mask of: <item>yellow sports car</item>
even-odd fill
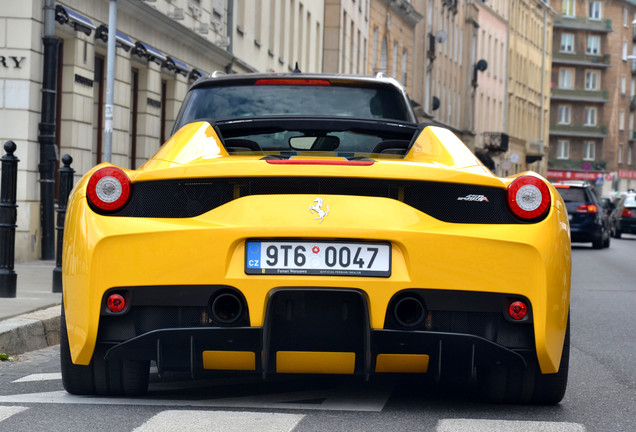
[[[102,163],[77,183],[69,202],[64,234],[61,366],[65,390],[75,394],[136,395],[147,392],[150,363],[154,361],[160,377],[165,371],[189,371],[194,378],[215,371],[249,371],[266,377],[272,374],[353,374],[365,377],[388,373],[427,374],[439,381],[460,379],[478,386],[485,398],[494,402],[559,403],[566,389],[569,349],[570,240],[567,211],[560,196],[547,181],[531,171],[507,179],[494,176],[452,132],[436,125],[418,124],[404,89],[393,79],[299,74],[250,74],[203,78],[194,84],[187,94],[170,139],[137,171]]]

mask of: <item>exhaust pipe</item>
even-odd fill
[[[393,313],[394,313],[394,317],[398,324],[407,328],[414,328],[420,325],[425,320],[426,310],[422,300],[414,296],[406,296],[395,302]]]
[[[241,300],[238,295],[230,292],[226,292],[220,294],[213,299],[210,309],[213,321],[217,323],[229,325],[229,324],[233,324],[240,320],[243,314],[243,305]]]

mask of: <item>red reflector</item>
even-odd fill
[[[554,187],[558,189],[569,189],[570,187],[570,185],[556,184],[554,184]]]
[[[126,306],[125,300],[123,296],[119,294],[111,294],[107,300],[107,306],[110,311],[114,313],[118,313],[124,310]]]
[[[527,306],[524,302],[518,301],[514,301],[509,307],[508,312],[510,317],[515,320],[520,320],[524,318],[527,314],[528,310]]]
[[[621,216],[624,217],[633,217],[635,216],[635,212],[633,210],[626,208],[623,209]]]
[[[356,160],[352,161],[344,160],[311,160],[293,159],[285,160],[273,159],[265,161],[269,164],[296,165],[335,165],[358,166],[369,166],[374,164],[373,160],[368,161]]]
[[[328,86],[332,84],[328,80],[318,79],[303,79],[287,78],[285,79],[260,79],[255,82],[255,85],[309,85]]]

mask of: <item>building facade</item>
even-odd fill
[[[634,121],[636,85],[636,47],[633,21],[636,17],[636,2],[626,1],[591,1],[561,0],[553,3],[558,14],[555,24],[553,67],[552,111],[550,125],[550,166],[549,177],[555,180],[582,179],[593,181],[603,195],[636,187],[636,177],[634,151]]]
[[[323,72],[362,75],[366,74],[368,59],[368,44],[370,0],[324,0],[324,27]]]
[[[235,73],[272,70],[279,72],[292,70],[296,62],[307,71],[322,71],[323,17],[323,2],[303,2],[295,0],[277,0],[253,2],[238,0],[160,0],[152,2],[137,0],[118,0],[117,4],[116,67],[114,71],[112,137],[112,147],[108,157],[112,163],[129,168],[137,168],[156,152],[169,136],[180,105],[190,85],[200,76],[216,71]],[[77,179],[105,158],[105,108],[107,85],[107,50],[109,14],[109,2],[104,0],[31,0],[16,2],[3,1],[0,26],[0,141],[12,140],[17,144],[18,170],[18,215],[16,235],[16,260],[51,259],[55,249],[43,244],[55,239],[54,227],[42,217],[40,181],[40,123],[42,119],[43,36],[46,4],[52,6],[57,58],[54,65],[57,91],[55,107],[55,160],[50,161],[58,169],[60,156],[69,153],[72,157]]]
[[[547,160],[549,136],[550,90],[553,21],[555,14],[548,1],[538,0],[511,0],[509,8],[508,42],[507,47],[508,57],[506,117],[506,130],[509,137],[508,159],[510,168],[503,170],[503,176],[528,170],[532,170],[545,175],[547,171]]]
[[[416,25],[422,20],[422,16],[408,0],[370,0],[369,25],[369,46],[367,74],[374,75],[381,73],[391,76],[400,82],[406,89],[409,94],[413,92],[415,87],[414,71],[415,31]]]

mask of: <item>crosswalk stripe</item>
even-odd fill
[[[494,420],[476,419],[443,419],[438,422],[436,432],[507,432],[511,431],[520,432],[585,432],[585,427],[581,424],[565,422],[527,421]]]
[[[32,374],[16,380],[12,381],[12,383],[34,382],[36,381],[57,380],[61,380],[61,373],[42,373],[38,374]]]
[[[28,407],[16,406],[0,406],[0,422],[5,420],[10,417],[18,413],[28,409]]]
[[[178,410],[167,410],[159,413],[134,430],[134,432],[171,432],[177,430],[186,430],[190,432],[241,432],[245,431],[274,432],[290,432],[303,419],[305,415],[249,412]]]

